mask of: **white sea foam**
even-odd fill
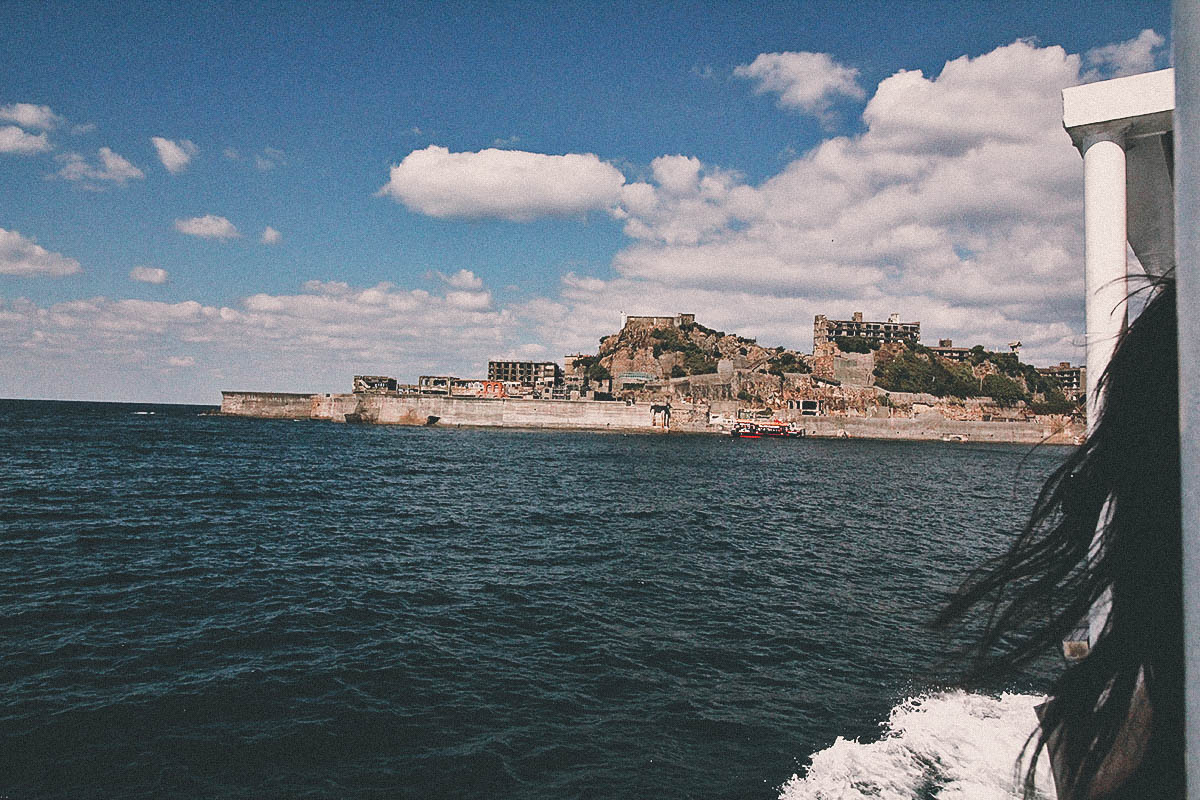
[[[939,800],[1008,800],[1020,796],[1016,763],[1027,738],[1037,725],[1033,707],[1045,699],[1034,695],[1004,694],[998,697],[954,691],[912,697],[893,709],[879,741],[864,743],[837,738],[833,745],[814,754],[804,776],[795,775],[781,787],[780,800],[911,800],[930,797]],[[1039,759],[1037,786],[1047,799],[1055,797],[1045,755]]]

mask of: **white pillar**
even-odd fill
[[[1186,739],[1186,762],[1188,797],[1200,799],[1200,318],[1196,316],[1200,301],[1200,200],[1200,24],[1200,5],[1192,0],[1177,0],[1174,7],[1172,40],[1176,67],[1174,144],[1176,283],[1179,335],[1182,510],[1182,530]]]
[[[1086,360],[1088,379],[1087,415],[1089,433],[1095,425],[1102,401],[1095,387],[1110,359],[1126,320],[1126,161],[1120,133],[1097,135],[1086,142],[1083,154],[1084,169]]]

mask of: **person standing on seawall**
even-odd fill
[[[1151,288],[1154,296],[1121,339],[1100,384],[1105,400],[1100,418],[1084,444],[1046,481],[1029,521],[1009,552],[978,569],[958,590],[935,624],[943,625],[963,620],[971,609],[982,604],[991,612],[983,636],[967,650],[969,682],[1000,679],[1062,641],[1105,593],[1111,593],[1111,610],[1086,659],[1070,665],[1051,685],[1049,701],[1038,709],[1040,723],[1025,750],[1032,751],[1024,777],[1024,797],[1034,797],[1033,774],[1043,750],[1050,755],[1059,800],[1122,800],[1126,798],[1184,798],[1184,696],[1177,328],[1174,283],[1169,277]]]

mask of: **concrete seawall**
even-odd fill
[[[1037,444],[1043,442],[1054,444],[1074,444],[1082,429],[1067,428],[1048,422],[989,422],[948,420],[935,412],[911,418],[808,417],[801,424],[809,436],[852,438],[921,440],[935,440],[948,439],[962,441]]]
[[[421,395],[323,394],[309,395],[245,392],[222,392],[221,414],[278,419],[309,419],[345,422],[349,414],[352,421],[380,424],[570,429],[664,431],[662,414],[655,415],[650,404],[627,405],[623,402],[467,398]]]
[[[380,424],[631,431],[665,433],[664,415],[649,403],[602,402],[579,400],[484,399],[421,395],[366,394],[303,394],[244,392],[222,392],[221,414],[265,419],[301,419]],[[1015,422],[952,421],[933,411],[910,417],[797,416],[795,412],[781,412],[812,437],[923,440],[954,439],[973,442],[1038,443],[1073,444],[1082,431],[1078,425],[1066,425],[1057,417]],[[718,428],[709,424],[706,407],[672,408],[669,429],[676,432],[721,433]]]

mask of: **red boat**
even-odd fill
[[[730,436],[741,438],[781,438],[804,437],[804,431],[795,429],[788,423],[773,420],[769,422],[760,422],[740,421],[734,424],[730,430]]]

